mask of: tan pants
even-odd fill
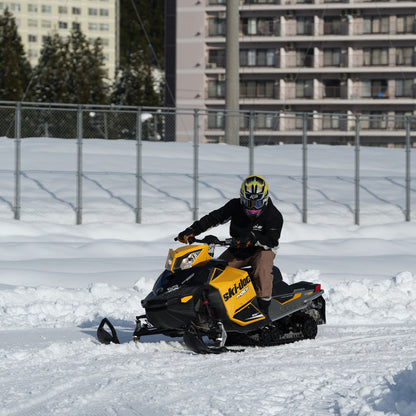
[[[246,266],[252,266],[252,277],[257,296],[263,298],[269,298],[272,296],[273,280],[273,276],[272,272],[273,266],[273,261],[275,257],[275,253],[270,250],[259,250],[253,255],[244,259],[237,259],[231,254],[229,250],[227,250],[218,257],[227,262],[230,267],[240,268]]]

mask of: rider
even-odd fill
[[[273,284],[273,261],[275,257],[283,224],[283,218],[281,213],[274,205],[269,197],[268,186],[264,178],[257,175],[250,175],[243,181],[240,192],[240,198],[233,198],[222,207],[209,213],[178,234],[177,239],[185,244],[194,242],[195,236],[204,232],[210,228],[230,221],[230,233],[233,239],[233,244],[219,257],[227,262],[229,266],[239,268],[249,265],[253,268],[253,280],[259,306],[263,313],[267,313],[271,300]]]

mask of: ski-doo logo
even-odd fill
[[[227,301],[237,294],[237,293],[245,288],[251,281],[249,276],[246,277],[239,280],[241,281],[237,284],[236,282],[230,289],[229,287],[228,292],[227,292],[223,294],[224,301]],[[244,293],[240,293],[237,297],[241,296]]]

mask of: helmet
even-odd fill
[[[256,175],[249,176],[243,181],[240,192],[240,199],[241,203],[245,210],[248,215],[259,215],[267,204],[269,196],[267,183],[263,177]]]

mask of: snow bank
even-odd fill
[[[89,288],[71,289],[60,287],[55,288],[46,286],[30,287],[21,286],[11,290],[0,290],[0,328],[5,329],[15,328],[19,329],[39,327],[50,328],[81,326],[88,324],[96,324],[103,316],[109,316],[118,320],[133,322],[138,312],[143,312],[139,302],[151,290],[151,282],[146,283],[140,279],[133,288],[125,289],[105,283],[91,284]]]
[[[0,290],[0,325],[3,329],[12,328],[54,327],[84,326],[97,323],[101,317],[106,316],[120,321],[133,322],[136,315],[144,312],[139,302],[150,292],[155,279],[143,277],[136,282],[133,287],[123,288],[105,283],[95,283],[86,288],[71,288],[43,286],[31,287],[20,286],[9,290]],[[409,272],[403,272],[390,279],[367,279],[330,282],[330,279],[322,279],[318,270],[300,271],[292,276],[285,278],[288,283],[303,281],[321,282],[325,292],[328,324],[343,325],[391,324],[416,321],[416,277]]]

